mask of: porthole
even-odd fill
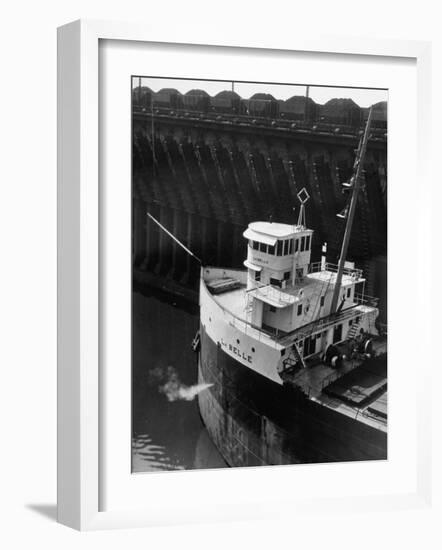
[[[240,344],[240,340],[238,339],[236,340],[237,344]]]
[[[254,354],[255,351],[255,348],[253,347],[252,346],[251,350]]]

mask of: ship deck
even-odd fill
[[[307,367],[299,370],[295,373],[288,373],[283,375],[284,381],[298,386],[313,400],[340,413],[356,419],[362,423],[375,427],[383,431],[387,431],[387,374],[364,372],[360,361],[352,360],[344,360],[342,365],[338,370],[320,362],[314,356],[311,360],[307,360]],[[223,308],[239,319],[247,323],[247,294],[246,285],[242,284],[239,288],[227,291],[213,297]],[[381,355],[386,354],[387,346],[385,339],[374,339],[373,344],[375,355]],[[269,338],[275,346],[276,340],[269,334]],[[253,330],[263,333],[257,329],[249,327]],[[366,309],[364,305],[357,307]]]
[[[307,361],[307,367],[299,370],[295,373],[290,373],[284,376],[284,380],[299,387],[312,399],[342,414],[354,418],[363,423],[377,428],[383,431],[387,431],[387,384],[386,361],[383,365],[373,366],[369,363],[364,363],[360,360],[344,360],[342,366],[338,369],[333,368],[321,362]],[[385,339],[378,339],[373,342],[374,354],[378,357],[385,356],[387,351],[387,343]]]
[[[246,285],[241,285],[239,288],[222,293],[213,297],[222,307],[237,317],[244,321],[247,321],[247,294]]]
[[[305,276],[303,280],[294,286],[290,284],[285,289],[275,289],[276,292],[292,297],[297,301],[300,289],[304,291],[310,300],[315,304],[319,303],[320,298],[328,288],[334,286],[336,278],[336,273],[329,271],[311,273]],[[246,285],[241,285],[240,289],[230,290],[216,296],[220,304],[235,315],[246,320],[247,294]],[[342,287],[344,288],[352,283],[352,278],[348,275],[344,274],[342,277]],[[365,280],[360,278],[358,282],[362,282]],[[254,291],[260,291],[259,288]]]

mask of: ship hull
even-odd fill
[[[387,434],[310,399],[299,389],[292,386],[279,384],[259,374],[225,352],[222,346],[214,342],[201,323],[200,329],[201,343],[199,359],[199,383],[212,385],[198,396],[201,416],[210,436],[228,464],[235,467],[246,466],[370,460],[382,460],[387,458]]]

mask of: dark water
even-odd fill
[[[173,298],[143,289],[133,293],[133,416],[132,471],[137,472],[227,467],[225,463],[210,439],[200,418],[196,397],[190,400],[193,392],[188,390],[197,384],[197,356],[191,349],[191,343],[198,327],[198,312],[195,306],[177,302]]]

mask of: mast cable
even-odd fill
[[[154,217],[148,212],[147,211],[147,216],[155,223],[170,237],[180,246],[190,255],[198,261],[201,266],[202,262],[200,258],[199,258],[190,250],[179,240],[169,231]]]

